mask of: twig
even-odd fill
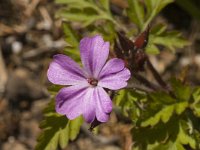
[[[29,5],[26,9],[25,11],[25,15],[28,17],[30,17],[35,10],[35,9],[39,3],[41,1],[39,0],[32,0]]]
[[[134,73],[134,76],[138,81],[146,86],[154,91],[155,91],[160,88],[156,85],[150,82],[142,76],[136,73]]]
[[[132,82],[128,83],[128,84],[126,88],[129,89],[137,90],[142,91],[148,93],[154,91],[150,88],[146,87],[141,84],[133,83],[135,82]]]
[[[34,49],[31,50],[23,54],[22,58],[25,59],[30,59],[43,54],[45,53],[49,53],[50,51],[54,51],[62,49],[66,46],[67,46],[67,43],[61,40],[59,41],[55,41],[50,45],[52,46],[47,46]]]
[[[4,61],[2,54],[1,48],[0,50],[0,97],[4,94],[5,90],[5,87],[7,82],[8,76],[7,78],[7,73]]]
[[[4,36],[10,34],[24,33],[25,32],[28,30],[28,26],[24,25],[25,24],[15,25],[11,27],[6,25],[2,23],[0,23],[0,36]]]
[[[163,89],[164,90],[170,94],[171,96],[175,98],[176,97],[172,90],[170,88],[165,82],[157,71],[153,66],[150,61],[148,57],[147,59],[147,65],[152,73],[154,77],[159,84]]]
[[[43,21],[39,22],[37,25],[38,29],[43,29],[50,30],[53,24],[53,22],[51,18],[49,13],[48,12],[46,8],[41,6],[40,8],[39,6],[39,10],[41,15],[43,19]]]
[[[147,59],[147,65],[152,73],[155,79],[158,83],[158,84],[164,88],[167,88],[167,85],[163,80],[157,71],[153,66],[148,57]]]

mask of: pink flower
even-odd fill
[[[81,61],[82,59],[83,69],[75,62],[67,56],[60,54],[54,56],[54,60],[50,65],[47,74],[48,78],[53,84],[64,85],[69,85],[61,89],[58,93],[56,97],[56,109],[57,113],[65,115],[71,120],[74,119],[80,115],[83,115],[84,119],[89,123],[94,122],[95,118],[100,122],[107,122],[109,118],[109,115],[112,110],[112,102],[108,94],[104,89],[105,88],[112,90],[118,90],[127,86],[127,81],[130,77],[130,71],[124,66],[124,62],[120,59],[115,58],[110,60],[106,63],[109,53],[109,42],[105,42],[101,36],[98,35],[93,37],[86,37],[81,40],[80,45]]]

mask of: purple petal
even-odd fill
[[[96,107],[96,117],[98,121],[103,122],[107,122],[109,118],[109,115],[112,110],[112,102],[110,98],[103,88],[99,87],[97,87],[95,91],[95,95]]]
[[[83,110],[84,108],[83,112],[83,116],[86,122],[91,123],[95,118],[95,108],[96,110],[95,101],[94,92],[94,88],[89,88],[88,87],[87,92],[84,97]]]
[[[119,72],[124,69],[124,64],[123,60],[116,58],[112,58],[114,59],[110,59],[105,65],[101,71],[99,75],[100,80],[103,76],[104,76],[115,73]]]
[[[88,88],[87,90],[87,93],[84,98],[84,108],[83,117],[85,118],[86,122],[90,123],[94,121],[96,115],[97,120],[101,122],[105,122],[108,121],[110,112],[112,111],[112,102],[110,98],[107,93],[106,93],[102,87],[96,87],[92,88]]]
[[[67,87],[61,89],[56,97],[56,111],[57,113],[65,115],[71,120],[75,119],[77,117],[82,114],[83,110],[83,98],[87,91],[87,87],[78,85],[73,86]]]
[[[53,62],[51,63],[47,72],[47,76],[49,80],[50,81],[55,84],[64,85],[70,85],[83,84],[87,84],[87,81],[84,76],[84,72],[82,70],[78,65],[77,63],[72,60],[72,59],[65,55],[59,54],[57,55],[55,55],[54,58]]]
[[[117,90],[123,88],[127,86],[127,81],[130,77],[131,76],[130,71],[126,68],[123,69],[123,70],[117,73],[111,74],[104,76],[99,80],[98,85],[99,86],[113,90]]]
[[[109,51],[109,42],[104,42],[102,37],[98,35],[97,36],[91,37],[87,37],[83,38],[80,42],[80,48],[81,58],[84,68],[88,73],[90,77],[92,77],[97,78],[100,71],[104,65],[108,57]]]

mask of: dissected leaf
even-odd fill
[[[140,0],[130,0],[128,1],[129,5],[129,9],[128,7],[127,12],[129,19],[133,22],[139,27],[140,31],[141,31],[145,30],[150,23],[159,12],[166,6],[174,1],[175,0],[145,0],[143,4]],[[152,54],[157,54],[159,53],[158,46],[161,45],[165,47],[166,47],[173,52],[174,52],[176,48],[182,48],[187,45],[189,44],[189,42],[182,38],[180,34],[177,32],[167,32],[166,30],[166,26],[160,24],[156,26],[151,30],[151,34],[149,39],[149,43],[146,49],[146,52]],[[145,14],[144,8],[146,7],[147,11]]]
[[[156,125],[160,120],[165,123],[172,117],[175,112],[178,116],[179,115],[188,107],[188,103],[186,102],[179,102],[181,103],[176,103],[172,105],[168,105],[163,107],[162,109],[157,112],[151,117],[142,122],[141,126],[142,125],[143,127],[150,126],[148,125],[152,126]]]
[[[192,95],[195,102],[198,102],[196,103],[200,102],[200,87],[196,87],[193,91]]]
[[[186,133],[185,129],[184,129],[182,124],[180,122],[180,125],[178,137],[178,141],[182,144],[187,145],[185,144],[189,144],[191,148],[195,149],[196,147],[196,142],[194,138],[192,138],[192,136]]]
[[[156,125],[160,120],[164,122],[165,123],[168,121],[173,114],[174,109],[174,105],[169,105],[171,106],[166,106],[166,107],[162,109],[153,116],[148,119],[144,121],[143,121],[141,125],[144,127],[151,125],[152,126]]]
[[[191,108],[192,108],[195,115],[199,117],[200,117],[200,88],[198,87],[196,87],[193,91],[192,96],[194,100],[194,101],[191,106]]]
[[[48,87],[48,90],[51,94],[56,95],[59,90],[64,86],[61,85],[52,85]]]
[[[149,54],[154,54],[155,55],[160,53],[160,51],[156,45],[151,43],[150,41],[148,45],[145,49],[145,52]]]
[[[142,101],[145,101],[146,99],[146,95],[142,93],[139,93],[135,91],[131,90],[120,90],[117,94],[115,98],[115,104],[119,107],[120,107],[121,110],[123,114],[124,115],[135,121],[137,117],[138,117],[140,113],[140,109],[144,109],[142,108],[143,106]]]
[[[154,1],[154,8],[156,8],[156,14],[158,14],[164,7],[173,2],[175,1],[173,0],[151,0]]]
[[[176,104],[175,103],[175,108],[174,109],[177,115],[180,115],[184,110],[185,112],[185,109],[189,106],[188,102],[181,102]]]
[[[57,12],[57,16],[68,21],[74,21],[82,23],[79,25],[85,27],[99,20],[105,20],[110,21],[114,24],[116,23],[114,19],[112,17],[110,13],[109,6],[109,2],[107,2],[102,0],[101,3],[103,7],[104,8],[98,7],[98,5],[96,3],[85,0],[76,1],[78,0],[73,1],[69,1],[57,0],[56,2],[59,4],[64,4],[67,6],[61,9]]]
[[[200,134],[197,127],[200,114],[200,105],[199,103],[200,95],[198,90],[192,91],[190,87],[181,83],[180,81],[174,80],[171,83],[175,98],[167,93],[158,91],[158,92],[146,94],[131,90],[122,90],[117,93],[115,101],[117,105],[125,116],[130,118],[133,122],[133,128],[132,133],[134,142],[141,150],[145,149],[160,150],[158,149],[169,150],[183,150],[185,145],[189,145],[192,149],[196,146],[195,140],[193,137],[193,127],[194,125],[196,135]],[[80,24],[79,28],[91,33],[100,33],[104,35],[106,40],[112,41],[116,35],[115,26],[119,27],[119,25],[114,19],[111,13],[108,0],[101,0],[97,1],[91,0],[56,0],[57,3],[64,5],[57,13],[62,19],[68,22],[75,22]],[[79,132],[80,127],[82,123],[82,117],[72,121],[67,120],[66,117],[55,114],[54,105],[45,110],[45,119],[41,125],[43,129],[36,149],[56,149],[59,145],[62,149],[66,146],[69,140],[74,140]],[[144,30],[148,25],[163,8],[174,0],[147,0],[143,1],[139,0],[128,0],[129,6],[127,13],[131,21],[136,24],[140,32]],[[167,25],[157,24],[151,30],[149,42],[145,52],[155,54],[159,53],[158,47],[161,45],[173,51],[177,48],[181,48],[189,43],[181,37],[180,33],[176,32],[167,32]],[[66,37],[66,41],[70,45],[65,49],[65,53],[74,59],[80,61],[78,46],[80,38],[71,27],[71,24],[66,24],[63,26]],[[187,124],[191,123],[190,127],[184,126],[179,122],[185,121]],[[56,92],[61,87],[53,87],[51,91]],[[190,121],[186,119],[190,117]]]
[[[160,35],[165,32],[167,28],[166,25],[162,24],[158,24],[154,26],[153,26],[151,30],[151,33],[154,35]]]
[[[178,102],[179,101],[189,101],[190,99],[191,94],[191,90],[190,86],[182,84],[181,81],[174,78],[172,79],[171,80],[171,85],[174,92],[176,96]]]
[[[185,150],[185,148],[179,143],[175,141],[169,141],[169,142],[162,144],[163,143],[158,143],[151,145],[148,146],[148,150]]]
[[[162,121],[164,123],[168,122],[171,117],[176,114],[178,115],[182,114],[189,105],[187,101],[179,102],[166,93],[161,91],[162,92],[156,92],[149,94],[149,99],[147,100],[152,100],[151,102],[150,109],[149,107],[148,111],[144,112],[146,115],[141,124],[141,126],[145,127],[151,125],[149,126],[154,126],[160,122],[158,121]]]
[[[189,127],[187,122],[182,120],[181,118],[173,117],[166,123],[161,122],[158,124],[152,127],[141,127],[133,128],[132,133],[134,141],[136,144],[133,146],[138,147],[140,148],[138,149],[159,150],[185,150],[185,146],[183,145],[187,145],[188,149],[197,149],[197,144],[195,134],[194,132],[189,133]]]
[[[109,12],[110,11],[110,7],[109,9],[110,5],[109,6],[110,1],[108,0],[99,0],[99,1],[105,10]]]
[[[168,105],[176,103],[176,99],[172,98],[169,94],[163,91],[156,91],[158,92],[153,92],[149,94],[149,96],[154,102],[158,102],[164,104],[164,105]]]
[[[145,2],[147,9],[147,13],[145,19],[146,17],[146,20],[143,26],[143,29],[142,30],[146,29],[146,28],[152,21],[157,14],[166,6],[174,1],[175,0],[146,0]]]
[[[138,127],[133,127],[132,132],[133,139],[137,146],[145,145],[154,144],[157,142],[162,143],[166,143],[168,140],[175,141],[178,133],[179,131],[179,120],[177,117],[173,117],[166,123],[160,122],[156,125],[152,127],[148,126],[149,127],[136,126]]]
[[[142,29],[144,22],[144,8],[141,3],[137,0],[128,0],[129,8],[128,6],[127,13],[130,19],[131,20],[141,29]]]
[[[79,133],[80,127],[81,126],[83,122],[83,118],[81,117],[79,117],[73,120],[70,120],[69,123],[69,131],[68,131],[70,136],[70,140],[75,140],[75,139]]]
[[[65,36],[66,42],[71,46],[67,46],[64,50],[64,53],[74,59],[75,61],[80,62],[80,57],[79,46],[78,48],[79,44],[79,38],[76,32],[67,24],[63,24],[63,29]]]
[[[172,32],[168,32],[166,31],[166,27],[162,25],[158,26],[155,26],[157,27],[153,28],[149,38],[149,45],[152,47],[156,47],[160,45],[164,46],[165,47],[166,47],[173,52],[175,52],[175,49],[178,48],[182,48],[187,45],[189,45],[189,42],[181,37],[180,33],[174,31]],[[148,51],[148,46],[147,49]]]
[[[180,37],[180,33],[174,32],[166,32],[160,35],[155,36],[151,36],[152,40],[151,38],[152,43],[154,43],[156,45],[162,45],[168,48],[173,52],[175,52],[175,49],[178,48],[182,48],[187,45],[189,45],[189,42],[186,40]]]
[[[82,124],[83,120],[81,116],[73,120],[69,120],[65,117],[67,116],[62,116],[56,113],[55,112],[55,108],[53,100],[44,111],[45,115],[45,119],[41,122],[40,127],[43,130],[38,138],[38,142],[35,149],[38,150],[55,150],[60,146],[61,148],[65,148],[67,146],[69,139],[72,140],[74,140],[77,136],[79,132],[81,124]]]
[[[65,34],[65,39],[72,47],[77,48],[78,48],[79,42],[79,38],[76,32],[74,32],[76,31],[72,29],[70,25],[66,24],[63,24],[63,30]]]

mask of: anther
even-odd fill
[[[89,84],[93,86],[97,86],[98,82],[99,81],[93,78],[88,78],[87,80]]]

